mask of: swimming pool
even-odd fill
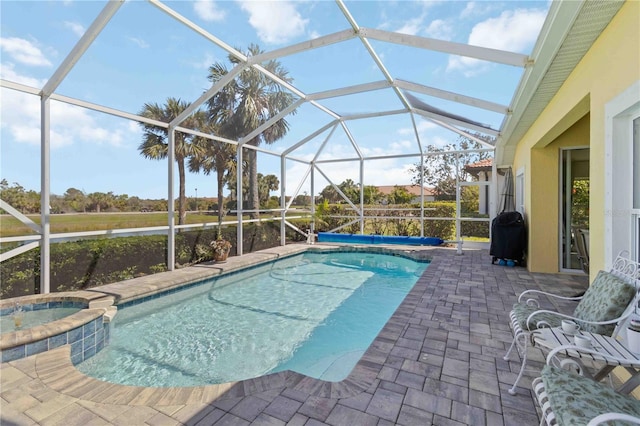
[[[270,264],[204,282],[170,294],[140,303],[121,307],[112,325],[110,344],[92,358],[77,365],[78,369],[89,376],[119,384],[156,387],[161,386],[192,386],[237,381],[288,369],[327,381],[339,381],[346,377],[428,265],[399,256],[364,253],[333,253],[307,253],[280,260]]]

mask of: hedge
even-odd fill
[[[153,235],[95,239],[51,244],[50,263],[50,291],[54,292],[80,290],[168,270],[167,269],[167,235]],[[40,288],[40,249],[36,248],[4,261],[0,270],[0,299],[39,293]],[[217,231],[213,228],[179,232],[176,236],[176,267],[182,267],[212,259],[208,246],[209,241],[216,238]],[[261,250],[279,245],[280,239],[279,223],[245,224],[243,236],[245,253]],[[232,242],[231,256],[236,254],[236,227],[228,227],[222,230],[224,237]],[[305,240],[302,236],[287,230],[287,241]]]

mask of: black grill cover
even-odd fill
[[[495,217],[492,222],[492,232],[490,249],[490,253],[494,258],[503,259],[509,259],[521,263],[523,262],[526,245],[526,232],[523,218],[521,214],[515,210],[511,212],[504,212]]]

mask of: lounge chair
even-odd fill
[[[527,361],[527,352],[531,340],[531,333],[539,327],[557,327],[561,325],[562,319],[571,319],[578,323],[583,330],[599,334],[617,336],[621,324],[633,311],[633,307],[638,305],[638,294],[640,275],[640,269],[637,263],[627,258],[625,251],[616,258],[610,271],[599,271],[593,282],[582,296],[576,297],[566,297],[546,292],[535,290],[529,290],[522,292],[510,313],[510,321],[514,336],[512,343],[503,360],[508,360],[512,350],[516,347],[522,359],[522,364],[518,375],[509,393],[515,396],[517,384],[522,377]],[[541,309],[537,300],[528,298],[533,295],[541,295],[562,300],[575,301],[579,302],[571,315],[564,314],[554,311]]]
[[[559,355],[567,351],[588,356],[594,350],[573,346],[561,346],[550,352],[547,358],[547,363],[541,372],[541,376],[535,379],[532,383],[534,393],[541,410],[542,416],[540,425],[584,425],[593,426],[603,424],[636,424],[640,425],[640,401],[628,395],[620,393],[602,383],[593,380],[571,371],[575,367],[570,358],[563,359]]]

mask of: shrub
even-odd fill
[[[425,210],[424,235],[426,236],[442,238],[444,240],[451,240],[455,238],[455,220],[439,220],[435,219],[431,220],[427,220],[428,217],[439,217],[454,218],[455,216],[456,207],[455,202],[427,202],[424,204]]]
[[[163,235],[152,235],[86,240],[51,244],[50,263],[50,291],[55,292],[79,290],[160,272],[167,271],[167,237]],[[0,299],[38,293],[40,284],[40,249],[36,248],[4,261],[0,270]],[[217,229],[200,229],[180,232],[176,236],[176,267],[212,260],[211,251],[202,249],[217,237]],[[244,252],[250,252],[277,246],[280,242],[280,231],[279,224],[273,223],[247,224],[244,228]],[[232,254],[236,254],[236,227],[227,227],[222,230],[223,237],[232,243]],[[287,241],[303,241],[304,237],[287,228]]]

